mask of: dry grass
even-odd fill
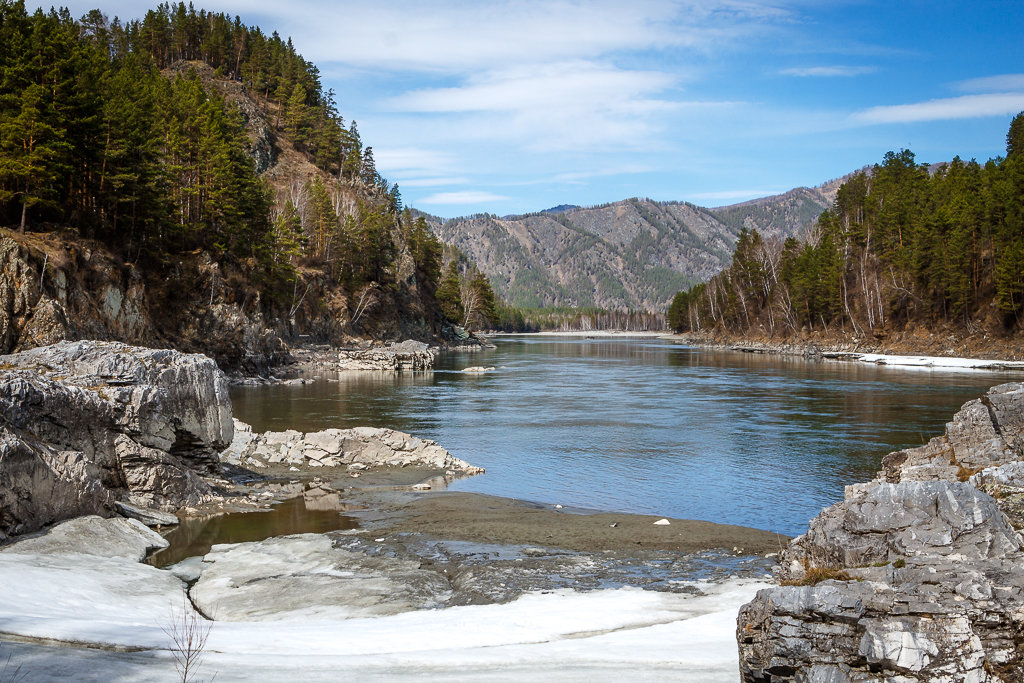
[[[976,468],[968,468],[958,464],[958,470],[957,477],[959,482],[967,482],[970,478],[970,477],[979,472],[984,468],[980,467]]]
[[[826,580],[851,581],[856,579],[849,574],[843,569],[831,567],[816,567],[814,568],[806,568],[804,576],[800,579],[793,579],[781,581],[781,585],[788,586],[812,586]]]
[[[108,385],[90,385],[83,388],[92,391],[97,394],[98,397],[105,401],[109,401],[111,400],[109,396],[106,391]]]
[[[14,655],[8,655],[0,668],[0,683],[15,683],[23,679],[26,675],[22,670],[21,665],[15,666],[12,661]],[[0,652],[2,652],[2,647],[0,647]]]

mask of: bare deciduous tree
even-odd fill
[[[213,622],[206,619],[195,610],[188,597],[187,592],[182,589],[182,603],[180,611],[172,608],[169,621],[160,628],[171,639],[172,643],[169,649],[174,659],[176,670],[184,683],[196,680],[197,672],[204,656],[207,642]]]

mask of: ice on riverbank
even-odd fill
[[[631,678],[711,681],[736,679],[738,668],[734,634],[736,609],[767,584],[737,580],[700,585],[703,595],[664,593],[628,588],[581,593],[565,590],[528,594],[510,603],[421,610],[383,617],[299,622],[214,622],[203,671],[219,680],[286,680],[300,661],[305,680],[388,679],[427,675],[441,679],[578,678],[617,680],[628,670]],[[73,554],[43,554],[0,552],[0,582],[9,587],[0,599],[0,632],[27,637],[145,650],[136,653],[88,652],[81,665],[95,668],[96,679],[174,680],[166,628],[174,609],[181,609],[181,584],[171,573],[131,561]],[[55,680],[71,666],[68,649],[24,643],[11,649],[13,666],[21,666],[19,680]],[[75,679],[90,680],[90,673],[77,668]]]
[[[867,353],[835,352],[826,352],[821,355],[827,358],[910,368],[929,368],[948,370],[1024,370],[1024,362],[1018,361],[992,360],[935,356],[923,356]]]
[[[865,362],[888,365],[946,368],[1007,370],[1011,369],[1024,370],[1024,362],[996,360],[927,356],[907,356],[883,354],[861,354],[858,360]]]

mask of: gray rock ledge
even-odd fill
[[[418,438],[402,432],[383,428],[361,427],[346,429],[331,429],[307,433],[296,431],[254,433],[251,426],[235,419],[234,426],[235,439],[222,456],[224,462],[258,470],[274,465],[304,468],[337,467],[359,470],[383,467],[403,467],[412,466],[442,471],[452,474],[480,474],[485,470],[459,459],[432,440]]]
[[[741,677],[746,683],[797,681],[839,683],[847,681],[1024,681],[1024,542],[1017,531],[1024,519],[1024,384],[1014,383],[994,387],[984,397],[966,403],[946,427],[945,434],[920,447],[893,453],[883,459],[883,469],[872,482],[848,486],[843,501],[826,509],[810,523],[807,533],[793,540],[780,559],[780,586],[760,591],[754,600],[741,608],[737,623]]]

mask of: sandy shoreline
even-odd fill
[[[746,554],[767,554],[776,552],[788,542],[788,538],[772,532],[737,526],[694,520],[669,519],[668,525],[656,525],[657,516],[598,511],[572,512],[549,505],[474,493],[454,492],[435,492],[417,496],[390,509],[386,505],[380,530],[389,533],[419,533],[443,539],[498,544],[543,546],[583,552],[661,550],[690,553],[704,550],[721,549]]]

